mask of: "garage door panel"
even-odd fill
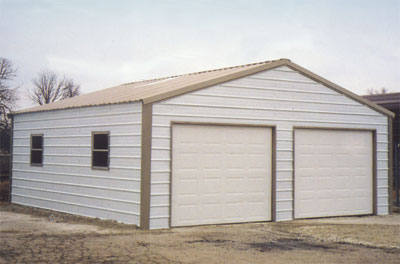
[[[373,212],[373,200],[372,195],[373,191],[372,154],[373,149],[372,142],[372,132],[366,131],[351,131],[307,129],[297,129],[295,132],[295,218],[301,218],[346,215],[369,214]]]
[[[262,221],[271,220],[271,177],[272,131],[268,128],[195,125],[173,125],[172,170],[172,205],[171,226],[179,226],[256,221]],[[189,152],[185,148],[190,148]]]

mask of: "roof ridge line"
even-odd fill
[[[285,58],[280,58],[282,59],[257,62],[251,63],[233,66],[225,67],[211,70],[207,70],[196,72],[189,73],[164,77],[157,78],[139,81],[126,83],[120,85],[129,85],[143,83],[157,81],[159,81],[167,79],[180,77],[184,76],[188,76],[192,75],[205,73],[225,70],[251,66],[265,64],[270,63],[281,60],[289,60]]]

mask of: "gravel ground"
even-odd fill
[[[140,231],[135,226],[119,224],[115,222],[76,216],[4,203],[0,205],[0,263],[279,263],[400,263],[400,215],[333,218],[272,223],[260,223],[193,227],[164,230]]]

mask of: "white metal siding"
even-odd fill
[[[231,123],[276,125],[277,131],[276,203],[276,214],[277,220],[292,220],[293,208],[293,154],[293,126],[308,126],[354,128],[368,128],[377,130],[377,140],[378,214],[388,214],[388,118],[383,115],[296,72],[285,66],[277,68],[169,99],[153,105],[152,157],[151,172],[151,195],[150,228],[165,228],[169,226],[169,203],[170,195],[169,191],[170,167],[170,121],[220,122]]]
[[[140,202],[141,132],[141,103],[96,106],[16,115],[14,119],[14,132],[12,186],[12,202],[37,207],[70,213],[105,219],[112,219],[117,221],[139,225]],[[110,170],[92,170],[91,165],[91,131],[110,131]],[[30,166],[30,134],[39,134],[44,136],[43,167]]]

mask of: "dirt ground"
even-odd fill
[[[0,206],[0,263],[278,263],[400,263],[400,215],[332,218],[272,223],[261,223],[175,228],[168,230],[141,231],[134,226],[121,224],[111,221],[104,221],[3,203]]]

